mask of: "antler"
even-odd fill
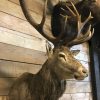
[[[40,24],[36,23],[34,19],[32,17],[27,8],[26,1],[27,0],[19,0],[21,7],[26,18],[31,25],[43,36],[48,40],[54,44],[55,46],[57,43],[66,44],[70,46],[82,43],[89,40],[92,36],[93,34],[94,33],[89,30],[91,30],[91,26],[89,27],[85,35],[81,34],[84,27],[88,21],[92,18],[91,13],[90,14],[86,21],[83,23],[81,21],[81,17],[78,12],[76,8],[72,2],[69,3],[72,5],[72,6],[74,10],[73,12],[72,9],[66,4],[67,9],[70,11],[73,16],[77,18],[78,22],[77,20],[78,24],[78,33],[72,38],[68,40],[67,41],[68,37],[62,38],[64,34],[66,26],[67,20],[69,16],[63,16],[65,17],[65,21],[63,26],[64,26],[61,33],[60,33],[58,37],[54,37],[51,33],[51,36],[49,32],[49,34],[44,32],[43,28],[46,20],[46,12],[47,4],[48,0],[45,0],[45,3],[43,12],[43,16],[41,21]]]
[[[82,31],[87,23],[91,18],[93,18],[91,15],[91,11],[87,19],[83,22],[81,22],[81,16],[77,17],[79,18],[78,21],[78,33],[77,38],[76,38],[72,41],[67,44],[70,46],[71,46],[83,43],[89,40],[90,40],[94,33],[94,27],[91,32],[91,26],[90,24],[86,32],[84,33],[86,34],[82,34]]]
[[[40,24],[36,23],[34,19],[32,17],[27,8],[26,4],[26,0],[19,0],[22,10],[26,18],[31,25],[43,36],[48,40],[52,42],[54,45],[58,42],[59,42],[62,36],[63,36],[63,31],[62,34],[61,33],[58,37],[54,37],[51,33],[51,36],[50,33],[48,34],[45,33],[43,29],[44,24],[46,20],[46,15],[47,1],[49,0],[45,0],[45,3],[43,12],[43,16],[41,21]],[[64,30],[64,29],[63,28],[63,30]]]
[[[91,18],[93,18],[91,15],[91,11],[87,19],[83,22],[81,20],[81,16],[78,12],[76,8],[73,3],[69,1],[68,3],[70,3],[73,8],[73,10],[67,5],[67,1],[66,4],[66,8],[71,12],[72,16],[70,17],[75,17],[76,18],[78,31],[76,35],[74,36],[73,40],[67,41],[65,36],[65,39],[63,39],[64,44],[68,44],[66,45],[71,46],[75,45],[80,44],[87,41],[93,36],[94,30],[94,28],[91,33],[91,26],[90,24],[86,32],[84,33],[86,34],[82,34],[82,31],[87,23]],[[66,12],[66,10],[62,8],[62,10]],[[68,16],[66,15],[67,18],[71,16]]]

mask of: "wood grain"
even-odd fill
[[[9,100],[7,98],[9,97],[7,96],[0,96],[0,100]]]
[[[15,17],[2,12],[0,12],[0,26],[3,27],[13,30],[19,32],[23,32],[21,33],[27,34],[31,36],[35,36],[41,38],[42,37],[31,25],[27,22],[21,19]]]
[[[35,1],[31,0],[27,0],[27,5],[28,9],[29,9],[37,13],[42,14],[42,12],[41,12],[43,9],[44,4],[44,0],[33,0]],[[8,0],[16,4],[20,5],[19,2],[19,0]]]
[[[91,95],[91,93],[76,93],[74,94],[63,94],[63,96],[58,100],[92,100]]]
[[[40,36],[39,34],[26,20],[26,18],[24,16],[20,6],[8,1],[9,0],[2,0],[2,3],[0,3],[0,23],[1,21],[0,26],[4,27],[17,31],[27,34],[38,37],[42,38],[41,34]],[[37,23],[41,23],[40,22],[42,18],[42,14],[39,13],[38,15],[36,12],[29,11],[32,16],[36,21]],[[44,27],[46,32],[48,32],[48,34],[51,34],[50,25],[50,16],[47,16],[46,21]],[[7,6],[7,7],[5,6],[6,4]]]
[[[43,64],[46,59],[46,56],[44,52],[33,50],[35,49],[31,50],[33,49],[28,49],[20,47],[19,47],[12,45],[1,43],[0,44],[0,59],[10,60],[14,61],[23,62],[37,64]]]
[[[18,77],[25,72],[29,72],[35,74],[41,69],[42,65],[29,64],[25,63],[10,61],[0,60],[0,78],[4,78],[11,77],[11,78]]]
[[[46,51],[45,47],[46,49],[45,44],[45,39],[41,39],[36,37],[31,36],[18,32],[14,31],[1,27],[0,28],[0,42],[1,42],[14,45],[16,46],[23,47],[29,49],[27,48],[36,50],[40,51],[44,51],[45,52]]]

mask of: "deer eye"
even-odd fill
[[[61,58],[65,60],[66,60],[65,55],[64,53],[59,53],[59,58]]]

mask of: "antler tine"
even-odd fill
[[[73,16],[76,16],[77,18],[80,19],[80,16],[75,6],[71,1],[68,1],[72,6],[73,7],[74,11],[67,5],[67,2],[66,2],[66,7],[67,7],[67,9],[72,13]],[[74,12],[75,11],[75,12]]]
[[[46,10],[47,4],[47,0],[46,0],[44,6],[43,13],[43,17],[40,24],[41,28],[43,29],[44,24],[46,20]]]
[[[80,34],[83,28],[89,20],[93,18],[91,14],[91,11],[87,19],[86,19],[85,22],[82,23],[81,22],[78,22],[78,26],[79,28],[78,28],[78,34]],[[79,26],[80,26],[80,27]]]
[[[91,24],[89,27],[87,31],[83,36],[82,31],[82,30],[87,23],[91,18],[93,18],[91,15],[91,11],[87,19],[82,23],[80,19],[78,22],[78,36],[80,37],[78,37],[69,43],[69,46],[71,46],[75,45],[80,44],[89,40],[92,36],[94,32],[94,28],[92,32],[91,31]]]
[[[32,17],[27,8],[27,9],[26,0],[19,0],[23,12],[27,20],[28,20],[29,23],[32,25],[41,35],[44,36],[46,39],[53,43],[53,44],[56,45],[56,43],[58,43],[63,35],[63,32],[62,32],[62,34],[59,35],[58,37],[55,37],[52,35],[47,34],[44,32],[43,27],[46,20],[46,8],[47,8],[47,2],[48,2],[48,0],[45,0],[45,5],[44,4],[43,17],[42,20],[40,24],[37,24],[34,19]],[[63,31],[64,31],[64,30]]]
[[[90,40],[94,33],[94,27],[91,33],[90,31],[89,34],[84,36],[84,38],[81,38],[77,40],[73,40],[75,41],[69,43],[68,46],[71,47],[71,46],[80,44],[85,42],[89,40]]]
[[[66,3],[66,7],[70,12],[73,16],[64,15],[66,16],[63,15],[64,17],[67,16],[67,18],[73,18],[74,17],[78,19],[76,21],[80,20],[79,21],[81,20],[81,17],[78,12],[76,8],[72,2],[68,1],[69,4],[70,2],[71,6],[68,6],[67,1]],[[77,33],[75,34],[71,37],[64,37],[62,43],[62,44],[66,45],[67,44],[71,41],[72,41],[76,38],[77,38],[79,34]],[[63,8],[60,8],[65,12],[67,11]],[[66,22],[65,20],[65,28],[66,26],[67,20]],[[73,7],[74,11],[70,8],[71,7]]]
[[[73,16],[77,16],[76,15],[72,10],[67,4],[66,2],[66,5],[67,9],[71,12]]]
[[[91,18],[93,18],[91,15],[91,11],[87,19],[83,22],[81,20],[81,16],[78,12],[76,8],[72,2],[70,2],[70,3],[73,8],[75,12],[75,14],[70,7],[66,4],[67,9],[72,13],[73,17],[74,17],[78,18],[76,19],[78,27],[77,25],[78,29],[77,35],[76,33],[73,37],[67,38],[66,36],[63,40],[63,44],[65,45],[68,44],[66,45],[71,46],[75,45],[80,44],[87,41],[93,36],[94,30],[94,28],[92,32],[91,31],[91,24],[85,34],[82,34],[83,29],[84,27]],[[65,10],[63,8],[60,9]]]
[[[80,18],[80,16],[74,4],[70,1],[71,4],[75,12],[77,17],[78,17],[79,20]]]

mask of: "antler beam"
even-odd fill
[[[27,0],[19,0],[20,2],[21,7],[26,18],[31,25],[43,36],[48,40],[52,42],[54,45],[58,42],[59,42],[62,36],[63,36],[63,32],[62,30],[62,34],[61,34],[57,37],[52,36],[54,35],[50,35],[50,33],[45,33],[43,29],[44,23],[45,25],[46,17],[46,12],[47,4],[48,0],[45,0],[45,3],[43,12],[43,16],[41,21],[40,24],[36,23],[34,19],[32,17],[27,8],[26,1]],[[64,29],[63,28],[63,30],[64,30]]]

